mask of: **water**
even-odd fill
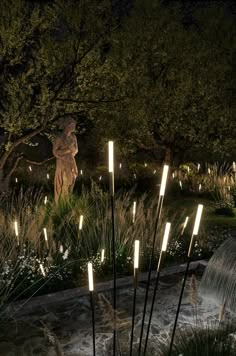
[[[223,242],[213,255],[210,260],[201,280],[200,287],[200,294],[204,297],[213,299],[221,305],[226,304],[226,308],[235,313],[236,313],[236,237],[231,237]]]

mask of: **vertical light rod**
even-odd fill
[[[167,222],[165,228],[163,240],[162,245],[162,251],[166,252],[168,240],[170,231],[171,223]]]
[[[40,267],[41,272],[44,277],[46,276],[44,268],[42,264],[39,265]]]
[[[113,141],[109,141],[108,143],[109,153],[109,173],[114,173],[114,143]]]
[[[82,230],[83,224],[83,215],[80,215],[79,224],[79,230]]]
[[[101,263],[105,262],[104,261],[105,253],[105,249],[102,249],[101,252]]]
[[[108,144],[108,154],[109,172],[109,183],[110,195],[113,196],[114,196],[114,143],[113,141],[109,141]]]
[[[203,205],[201,204],[199,204],[197,210],[194,226],[192,235],[189,247],[188,256],[189,258],[191,255],[192,248],[194,237],[198,235],[200,223],[203,209]]]
[[[166,184],[168,175],[169,167],[168,165],[164,165],[163,170],[162,178],[161,183],[160,192],[160,196],[164,196],[165,192]]]
[[[94,291],[93,275],[93,271],[92,264],[90,261],[88,264],[88,275],[89,289],[90,293],[92,291]]]
[[[144,356],[146,355],[147,348],[149,335],[152,317],[154,305],[155,303],[156,294],[159,282],[160,273],[160,269],[163,253],[165,253],[167,248],[167,246],[170,230],[171,224],[168,222],[167,221],[165,228],[163,239],[162,246],[158,262],[157,273],[156,279],[153,296],[151,306],[149,317],[148,325],[147,330],[143,355]]]
[[[46,242],[47,249],[49,250],[48,238],[47,233],[47,229],[45,228],[43,228],[45,242]]]
[[[18,223],[16,220],[14,223],[15,233],[15,235],[17,239],[17,243],[19,246],[19,236]]]
[[[136,201],[134,201],[133,204],[133,221],[132,219],[133,223],[135,222],[136,212]]]
[[[158,274],[160,270],[160,267],[162,259],[162,253],[165,252],[166,252],[169,236],[170,233],[171,223],[167,222],[165,226],[164,234],[162,244],[161,250],[158,262],[157,270]],[[158,277],[159,279],[159,276]]]
[[[18,224],[16,220],[14,223],[15,230],[15,234],[17,238],[19,236],[18,225]]]
[[[139,240],[135,240],[134,253],[134,269],[138,269],[139,265],[139,252],[140,242]]]
[[[181,237],[183,235],[189,220],[189,219],[188,215],[185,219],[185,220],[181,234]]]

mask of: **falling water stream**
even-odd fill
[[[206,298],[212,298],[220,304],[223,305],[225,302],[227,308],[236,313],[236,237],[231,237],[223,242],[213,255],[210,260],[201,280],[200,287],[200,295]]]

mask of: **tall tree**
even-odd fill
[[[0,84],[1,88],[0,99],[0,128],[3,139],[0,149],[0,184],[2,188],[6,187],[10,177],[22,157],[16,151],[22,143],[27,144],[34,137],[40,134],[52,135],[52,131],[59,117],[72,114],[78,117],[86,111],[92,120],[94,107],[119,100],[118,94],[114,94],[114,90],[107,90],[109,82],[114,83],[109,70],[109,64],[106,59],[109,40],[113,25],[111,3],[107,0],[100,0],[95,4],[88,0],[75,1],[57,0],[49,4],[30,3],[25,0],[1,0],[0,5]],[[78,128],[83,124],[78,119]]]
[[[188,14],[184,13],[181,3],[171,2],[167,5],[161,1],[151,0],[144,1],[136,0],[132,13],[128,17],[116,39],[116,49],[120,60],[122,75],[131,99],[124,108],[123,114],[126,118],[123,125],[119,118],[113,122],[113,130],[116,122],[119,131],[130,129],[126,135],[117,135],[124,144],[128,143],[129,148],[135,143],[138,147],[149,150],[165,148],[165,161],[172,161],[175,154],[183,157],[186,150],[208,150],[212,152],[225,153],[235,147],[234,139],[236,132],[235,105],[232,98],[235,91],[235,71],[234,67],[235,51],[235,36],[236,32],[234,15],[230,13],[228,7],[222,3],[205,3],[193,8]]]

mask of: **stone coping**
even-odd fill
[[[48,294],[18,301],[13,303],[6,308],[8,313],[15,313],[21,310],[27,313],[36,309],[40,307],[45,307],[51,304],[57,304],[64,303],[72,299],[85,296],[89,294],[88,286],[84,286],[79,288],[75,288]],[[160,274],[161,277],[185,272],[186,267],[186,263],[175,266],[167,267],[163,269]],[[95,292],[104,292],[113,289],[113,280],[107,280],[109,281],[101,282],[95,284]],[[129,287],[133,284],[133,276],[129,276],[125,277],[117,278],[116,283],[118,289],[122,288]],[[208,262],[205,260],[198,260],[190,263],[189,270],[190,271],[196,270],[198,268],[206,269],[205,268]],[[138,278],[139,282],[146,282],[148,277],[148,272],[143,273],[139,273]],[[156,276],[156,270],[153,270],[151,274],[151,279],[154,279]]]

